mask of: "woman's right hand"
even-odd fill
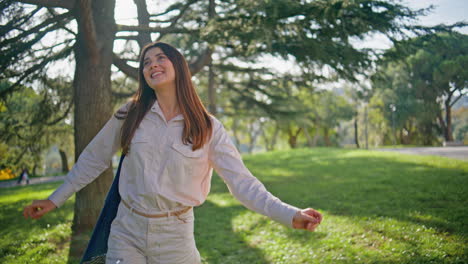
[[[29,217],[33,218],[34,219],[38,219],[42,217],[45,214],[58,207],[51,201],[49,200],[34,200],[32,204],[25,207],[23,212],[23,216],[27,219]]]

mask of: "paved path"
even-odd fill
[[[408,154],[426,155],[430,155],[441,156],[451,158],[468,161],[468,146],[460,146],[456,147],[422,147],[400,148],[388,148],[376,149],[382,151],[393,151]]]
[[[53,176],[51,177],[42,177],[30,178],[30,183],[28,184],[34,184],[50,182],[59,181],[63,181],[65,178],[65,176]],[[10,181],[4,182],[0,182],[0,188],[2,188],[18,186],[17,181],[17,179],[15,179]],[[24,181],[20,184],[22,185],[26,185],[26,183]]]

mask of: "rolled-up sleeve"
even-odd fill
[[[222,125],[216,119],[214,127],[213,137],[210,143],[210,152],[209,156],[210,162],[214,169],[227,185],[231,194],[245,206],[251,210],[269,217],[273,220],[292,228],[292,219],[299,209],[283,202],[266,190],[263,184],[255,177],[251,173],[245,166],[238,151]]]
[[[62,206],[68,198],[94,180],[106,169],[110,166],[112,157],[119,148],[120,144],[120,132],[123,121],[113,116],[110,119],[86,147],[80,155],[76,163],[67,175],[63,184],[49,196],[49,199],[58,207]]]

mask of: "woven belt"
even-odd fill
[[[123,200],[120,201],[124,204],[125,208],[126,207],[132,212],[141,216],[143,216],[149,218],[160,218],[164,217],[175,216],[179,218],[179,216],[189,211],[192,207],[187,207],[178,211],[164,213],[162,214],[148,214],[141,212],[138,211],[134,209]]]

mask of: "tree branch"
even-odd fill
[[[3,25],[0,26],[0,35],[3,36],[10,30],[14,28],[20,30],[21,30],[19,27],[29,20],[32,17],[40,10],[43,8],[41,7],[37,7],[37,8],[28,14],[18,19],[14,19],[8,22],[7,24]]]
[[[190,0],[184,5],[180,8],[179,9],[179,14],[169,20],[168,22],[171,22],[169,28],[175,28],[177,24],[179,19],[183,16],[187,9],[194,3],[198,1],[199,0]],[[181,4],[174,4],[174,5],[169,7],[167,10],[174,10]],[[160,33],[159,37],[158,35],[158,40],[159,40],[169,32],[164,32],[166,33]]]
[[[60,28],[66,31],[76,37],[77,35],[77,33],[76,33],[70,29],[65,26],[67,25],[64,25],[61,27]],[[50,14],[52,14],[53,17],[59,16],[61,14],[58,14],[55,10],[51,8],[47,8],[47,10],[48,10]]]
[[[0,44],[5,45],[11,45],[3,54],[2,61],[0,67],[0,75],[6,72],[7,68],[11,66],[12,63],[17,63],[18,56],[24,52],[30,50],[33,45],[38,42],[50,31],[54,30],[62,25],[62,24],[67,22],[67,20],[60,20],[56,23],[45,30],[39,32],[35,37],[24,43],[19,41],[11,42],[16,38],[6,40]]]
[[[151,15],[151,17],[156,17],[165,15],[173,11],[178,9],[180,12],[180,10],[185,8],[198,1],[199,0],[191,0],[181,8],[179,8],[182,3],[176,3],[169,6],[164,12],[157,14]]]
[[[55,8],[53,7],[62,8],[69,9],[69,10],[74,8],[76,1],[74,0],[18,0],[18,2],[21,2],[27,4],[31,4],[46,7],[50,7]]]
[[[37,25],[32,28],[27,30],[20,34],[12,38],[3,41],[1,44],[3,46],[7,44],[16,42],[23,38],[27,36],[38,32],[45,27],[46,27],[51,24],[54,23],[64,20],[68,20],[66,19],[71,17],[71,14],[72,13],[68,12],[63,14],[49,18],[45,20],[41,23]],[[46,30],[47,31],[51,29]]]
[[[113,56],[113,63],[117,68],[130,77],[136,80],[138,80],[138,69],[127,64],[125,60],[120,58],[115,54]]]
[[[51,121],[46,123],[47,126],[51,126],[56,124],[62,120],[67,117],[73,105],[73,101],[71,101],[68,106],[66,110],[62,115]]]
[[[140,26],[145,26],[149,27],[150,15],[147,9],[146,0],[134,0],[134,2],[137,7],[137,14],[138,22]],[[141,50],[146,44],[151,42],[151,32],[139,31],[137,40],[140,48]]]
[[[21,76],[17,79],[16,78],[17,81],[9,87],[0,91],[0,98],[3,98],[8,94],[14,91],[16,87],[18,87],[24,79],[28,77],[31,74],[39,70],[44,69],[44,68],[49,62],[58,60],[64,58],[70,54],[73,50],[73,47],[66,47],[57,53],[47,57],[43,59],[40,63],[36,64],[25,71],[23,71]]]
[[[121,25],[117,25],[117,32],[130,31],[144,32],[159,33],[165,34],[168,33],[198,33],[198,30],[191,30],[183,28],[169,27],[159,27],[139,26]]]
[[[115,39],[131,40],[138,40],[138,36],[128,35],[124,36],[116,36]]]
[[[189,64],[189,68],[192,75],[194,75],[200,71],[204,66],[209,64],[212,60],[211,56],[212,52],[211,49],[207,48],[204,52],[193,61]]]
[[[450,103],[450,107],[451,107],[464,96],[465,96],[465,93],[461,93],[459,96]]]

